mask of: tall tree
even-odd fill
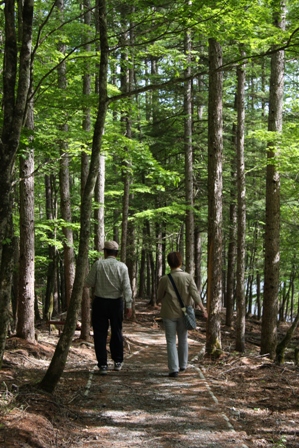
[[[99,252],[103,250],[105,237],[105,215],[104,211],[105,191],[106,167],[106,158],[104,154],[100,154],[100,159],[99,172],[95,190],[95,199],[96,205],[94,214],[95,222],[95,250]],[[86,61],[86,72],[84,78],[84,95],[91,95],[90,74],[89,63]],[[90,131],[91,127],[91,108],[85,108],[84,113],[84,120],[83,127],[86,131]],[[84,19],[86,25],[90,25],[91,21],[90,0],[84,0],[84,6],[85,10]],[[97,32],[99,32],[99,25],[98,14],[96,14],[96,19],[95,23]],[[87,51],[90,51],[90,44],[87,43],[85,47]],[[98,82],[96,81],[95,91],[98,95]],[[99,43],[96,43],[96,50],[100,52]],[[96,75],[96,80],[99,78]],[[86,38],[88,41],[88,34]]]
[[[262,324],[261,345],[261,354],[269,353],[270,357],[274,360],[276,354],[279,281],[280,251],[280,175],[277,165],[277,156],[279,153],[277,134],[282,133],[282,121],[284,82],[284,50],[277,50],[273,47],[273,53],[271,57],[271,70],[269,103],[268,130],[274,134],[274,139],[267,144],[266,192],[265,244],[264,287],[264,294]],[[278,1],[273,2],[274,6],[274,22],[275,26],[283,30],[285,29],[285,3]]]
[[[34,224],[34,159],[33,138],[29,134],[28,142],[30,146],[26,150],[27,154],[22,154],[20,158],[20,250],[19,273],[19,293],[17,309],[17,336],[31,342],[35,342],[35,329],[34,325],[35,319],[34,307],[35,299],[35,275]],[[33,133],[34,121],[34,116],[33,103],[31,99],[28,106],[26,124],[27,131]]]
[[[121,77],[120,81],[121,85],[120,88],[123,93],[129,92],[132,90],[133,76],[132,68],[129,68],[129,59],[128,49],[132,43],[132,31],[128,31],[129,27],[127,21],[127,16],[131,11],[131,7],[127,4],[123,4],[121,7],[121,36],[120,40],[121,54]],[[125,145],[122,163],[123,191],[122,218],[121,249],[121,259],[125,264],[127,256],[127,246],[129,210],[130,198],[131,170],[131,166],[129,149],[127,145]],[[127,139],[132,139],[132,134],[131,111],[127,110],[122,113],[121,119],[124,134]]]
[[[101,155],[100,160],[100,164],[99,173],[96,185],[95,194],[95,200],[97,204],[94,215],[95,219],[95,248],[98,252],[102,251],[104,246],[105,234],[105,215],[104,211],[105,195],[105,170],[106,160],[105,155]]]
[[[84,288],[82,296],[81,317],[81,339],[88,341],[90,339],[91,321],[90,303],[91,301],[89,288]],[[95,225],[95,247],[98,252],[104,247],[104,238],[102,236],[104,231],[103,226],[103,222],[101,218],[102,205],[98,205],[94,211]],[[83,0],[82,4],[84,23],[87,29],[83,37],[84,43],[84,49],[87,53],[91,51],[91,46],[89,42],[91,33],[90,29],[91,21],[91,17],[90,0]],[[83,149],[81,153],[81,197],[83,197],[84,190],[88,176],[89,166],[89,157],[86,151]],[[87,57],[84,65],[83,86],[83,96],[89,98],[91,94],[91,77],[89,60]],[[83,108],[83,120],[82,127],[84,133],[89,133],[91,130],[91,108],[86,104]],[[101,193],[102,181],[101,172],[102,174],[101,163],[102,158],[100,155],[100,168],[95,189],[95,201],[98,204],[102,201]],[[98,20],[96,20],[96,30],[98,30]],[[97,13],[95,17],[99,17]],[[88,273],[88,268],[86,274]]]
[[[221,338],[220,315],[222,300],[222,154],[223,148],[222,125],[222,74],[221,70],[222,62],[222,50],[221,45],[213,38],[209,38],[209,84],[208,123],[208,233],[208,312],[207,331],[206,350],[208,354],[217,355],[221,347]]]
[[[226,326],[232,326],[233,322],[234,310],[235,284],[235,275],[236,269],[235,269],[237,241],[237,204],[236,197],[237,193],[236,188],[236,157],[234,154],[231,164],[232,165],[231,172],[230,204],[229,221],[229,234],[227,261],[227,277],[225,301],[226,311]],[[237,126],[234,122],[232,131],[233,137],[233,144],[236,148],[236,132]],[[237,94],[235,99],[237,99]]]
[[[63,228],[62,228],[64,236],[63,253],[64,265],[63,263],[64,273],[65,297],[66,306],[69,305],[74,279],[75,273],[75,258],[73,236],[73,231],[71,226],[72,218],[70,184],[69,159],[70,158],[68,149],[67,138],[63,136],[68,133],[69,127],[67,122],[68,118],[67,113],[61,113],[61,120],[62,122],[59,127],[61,131],[62,138],[59,140],[60,154],[60,167],[59,171],[60,191],[60,202],[61,216],[64,222]],[[58,76],[58,87],[61,92],[61,97],[64,98],[66,89],[67,89],[66,62],[62,61],[58,66],[57,72]],[[64,9],[64,0],[56,0],[56,5],[58,9],[60,21],[63,21]],[[58,42],[58,50],[64,57],[66,50],[66,46],[64,42]]]
[[[245,352],[245,317],[246,313],[245,292],[245,257],[246,215],[246,199],[245,176],[244,140],[245,132],[245,69],[243,63],[237,70],[237,143],[236,147],[237,153],[237,194],[238,198],[237,204],[238,231],[237,234],[237,248],[238,246],[237,257],[236,286],[237,318],[236,323],[236,351]],[[244,56],[243,51],[241,56]]]
[[[12,0],[7,0],[4,5],[5,28],[3,84],[3,96],[2,100],[3,118],[1,129],[0,148],[0,164],[1,168],[0,185],[1,196],[0,201],[0,324],[0,368],[2,364],[8,323],[8,311],[11,287],[11,272],[13,252],[12,223],[13,192],[12,185],[14,165],[16,155],[20,140],[25,114],[30,83],[33,10],[34,0],[24,0],[22,11],[22,28],[20,46],[17,45],[16,32],[16,2]]]
[[[58,255],[58,250],[53,242],[56,238],[56,229],[49,225],[50,228],[46,235],[50,241],[48,245],[48,255],[46,289],[44,304],[44,319],[51,319],[52,314],[57,314],[59,310],[58,301],[59,303],[58,294],[58,261],[57,263]],[[47,221],[51,223],[57,218],[57,208],[56,185],[56,176],[52,174],[45,176],[45,196],[46,208],[45,212]]]
[[[102,141],[108,104],[107,85],[108,57],[109,49],[107,29],[106,0],[97,0],[97,8],[99,16],[99,27],[101,47],[100,58],[99,91],[99,100],[97,116],[95,122],[89,172],[82,199],[80,214],[80,239],[75,279],[70,304],[68,310],[65,327],[57,345],[55,352],[48,369],[40,384],[41,388],[49,392],[53,392],[63,372],[72,340],[76,325],[78,313],[80,308],[84,283],[88,261],[88,255],[90,231],[90,221],[92,213],[92,199],[94,192],[95,184],[98,176]]]
[[[193,184],[193,156],[192,133],[192,91],[191,66],[192,49],[191,32],[187,31],[185,34],[184,47],[186,58],[187,67],[185,71],[186,76],[184,98],[184,135],[185,157],[185,189],[186,207],[187,205],[185,224],[186,222],[186,271],[190,273],[193,277],[195,272],[194,245],[194,212],[193,207],[194,203],[193,192],[194,187]]]

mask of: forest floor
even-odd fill
[[[222,325],[223,353],[219,359],[213,360],[204,356],[205,338],[205,321],[198,317],[198,329],[189,333],[189,368],[177,378],[168,378],[165,338],[158,318],[159,310],[150,308],[143,302],[138,302],[136,309],[136,322],[124,322],[125,350],[125,364],[120,372],[113,371],[112,361],[107,376],[98,375],[92,343],[88,344],[79,339],[79,332],[75,333],[66,368],[53,394],[44,393],[35,386],[43,377],[51,359],[59,336],[57,330],[50,335],[48,327],[44,325],[40,328],[37,344],[30,344],[14,337],[8,338],[3,367],[0,373],[0,445],[6,448],[99,447],[147,447],[151,448],[194,447],[224,448],[233,447],[299,447],[299,370],[291,358],[293,351],[289,349],[286,363],[278,367],[266,357],[259,355],[260,323],[252,318],[247,321],[246,338],[246,352],[241,355],[234,351],[234,330]],[[298,331],[292,341],[293,346],[298,346]],[[284,323],[280,328],[282,335],[287,329]]]

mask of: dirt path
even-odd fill
[[[53,394],[46,394],[35,386],[42,378],[53,355],[59,336],[57,331],[50,335],[46,326],[40,326],[38,344],[32,344],[14,337],[8,338],[3,367],[0,373],[0,446],[7,448],[110,448],[115,447],[128,448],[143,447],[154,448],[191,447],[244,448],[299,448],[299,414],[298,403],[299,385],[298,368],[291,360],[281,367],[259,355],[260,324],[254,320],[247,322],[247,349],[245,354],[234,353],[234,330],[222,327],[223,354],[218,361],[203,357],[205,342],[205,320],[198,319],[199,330],[189,333],[189,368],[177,378],[168,378],[166,347],[164,333],[157,320],[159,311],[138,302],[136,322],[124,322],[125,348],[125,364],[120,372],[112,371],[112,361],[107,376],[98,375],[93,346],[79,339],[80,333],[76,332],[68,358],[66,368]],[[299,343],[299,331],[294,341],[296,347]]]
[[[166,348],[164,335],[161,330],[146,329],[137,325],[125,327],[126,340],[134,340],[134,350],[126,356],[124,367],[120,373],[110,370],[107,376],[99,376],[96,370],[91,370],[84,395],[79,404],[83,411],[86,439],[83,446],[114,447],[191,447],[246,447],[243,434],[236,432],[226,415],[221,410],[217,400],[200,369],[190,362],[187,370],[177,378],[169,378],[166,365]],[[190,340],[189,359],[195,359],[203,345]]]

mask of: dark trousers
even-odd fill
[[[94,336],[94,342],[96,357],[98,362],[98,366],[107,365],[107,351],[106,347],[109,325],[110,322],[111,330],[110,347],[111,357],[114,362],[123,362],[123,338],[122,333],[123,311],[123,298],[115,299],[107,299],[95,297],[93,300],[92,309],[92,321]]]

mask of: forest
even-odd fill
[[[41,387],[49,393],[54,390],[62,374],[77,323],[81,320],[81,338],[88,341],[90,332],[90,297],[83,285],[90,265],[101,256],[104,240],[117,240],[121,247],[120,259],[128,265],[133,296],[155,306],[158,280],[167,271],[166,254],[176,249],[183,254],[184,268],[194,276],[203,301],[207,305],[206,353],[217,357],[222,351],[220,315],[224,307],[227,326],[235,326],[235,349],[242,354],[246,346],[246,317],[254,315],[261,321],[261,353],[283,364],[285,348],[299,320],[297,259],[298,233],[298,97],[299,3],[290,1],[196,0],[142,0],[22,1],[4,0],[1,4],[1,64],[2,68],[0,162],[0,368],[2,364],[8,333],[34,343],[36,322],[66,313],[64,329]],[[293,324],[282,340],[277,330],[280,321]]]

